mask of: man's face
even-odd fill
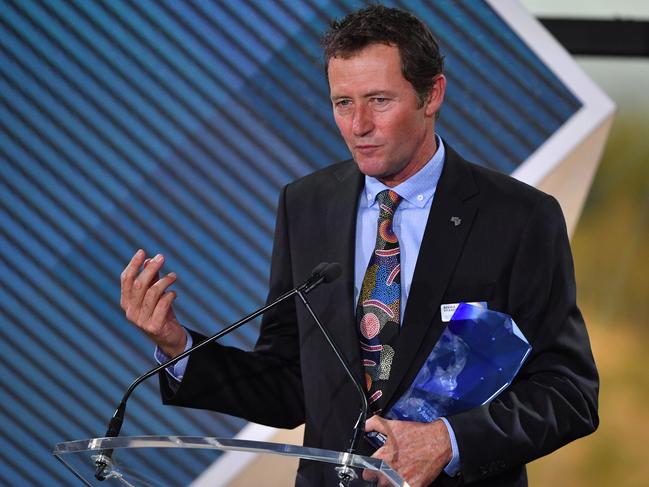
[[[399,51],[397,47],[380,44],[372,44],[348,58],[335,57],[330,59],[328,69],[330,92],[335,120],[339,129],[361,172],[378,179],[388,186],[393,187],[407,179],[421,169],[432,156],[436,148],[434,133],[435,114],[443,101],[445,82],[443,75],[439,75],[429,96],[422,107],[412,84],[402,76]]]

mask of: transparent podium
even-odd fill
[[[352,480],[356,475],[360,480],[362,470],[369,470],[388,481],[389,485],[398,486],[408,486],[397,473],[384,462],[378,459],[346,453],[287,444],[209,437],[179,436],[135,436],[128,437],[98,438],[65,442],[56,445],[53,454],[85,485],[90,486],[169,487],[179,485],[189,485],[186,480],[174,479],[165,472],[165,465],[176,465],[175,460],[186,463],[195,455],[213,455],[214,461],[220,452],[244,452],[272,456],[273,462],[288,458],[301,459],[329,464],[333,471],[346,473],[352,477],[350,485],[367,485],[359,480]],[[105,480],[100,481],[95,478],[96,460],[107,451],[112,451],[105,474]]]

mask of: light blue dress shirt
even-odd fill
[[[376,195],[387,188],[396,191],[402,198],[393,218],[393,229],[399,240],[400,248],[401,282],[401,302],[405,304],[400,310],[402,324],[419,251],[430,210],[445,159],[445,148],[440,138],[436,136],[438,150],[423,168],[404,182],[393,188],[389,188],[375,178],[365,176],[365,186],[360,196],[356,223],[355,282],[354,304],[356,305],[366,268],[375,246],[379,209],[376,203]],[[459,455],[457,443],[452,427],[446,418],[441,418],[448,430],[454,456],[444,470],[448,475],[453,476],[459,471]],[[170,376],[178,381],[182,380],[187,364],[188,356],[171,367],[166,369]],[[159,364],[169,359],[156,347],[155,357]],[[192,338],[188,332],[186,350],[192,346]]]
[[[354,284],[354,303],[356,307],[362,283],[370,258],[375,247],[379,210],[375,195],[386,189],[392,190],[401,196],[402,200],[395,212],[393,220],[393,229],[399,241],[401,274],[401,298],[400,319],[402,324],[419,252],[428,218],[445,159],[445,149],[440,137],[436,137],[438,148],[434,155],[422,169],[402,183],[391,189],[373,177],[365,176],[365,186],[360,196],[356,224]],[[446,418],[441,418],[448,430],[454,457],[444,470],[448,475],[453,476],[459,471],[459,453],[454,431]]]
[[[440,138],[437,138],[438,148],[436,152],[425,166],[404,182],[393,188],[388,187],[373,177],[365,176],[365,186],[360,196],[356,224],[356,244],[354,278],[355,287],[354,304],[356,306],[366,269],[375,247],[379,212],[379,206],[376,202],[376,196],[379,192],[390,189],[401,196],[402,200],[395,212],[393,220],[393,229],[399,241],[401,274],[401,301],[402,305],[400,311],[402,323],[418,255],[433,199],[443,166],[445,155],[445,150]]]

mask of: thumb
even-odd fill
[[[388,421],[380,416],[374,415],[366,421],[365,426],[365,431],[374,431],[382,433],[387,433],[388,427]]]

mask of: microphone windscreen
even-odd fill
[[[333,262],[335,263],[330,263],[325,266],[320,272],[323,278],[323,283],[329,283],[337,279],[342,273],[342,268],[339,263]]]
[[[311,276],[320,276],[327,266],[330,264],[326,262],[322,262],[316,266],[312,271]]]

